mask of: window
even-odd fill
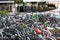
[[[23,12],[23,6],[18,6],[17,9],[18,12]]]
[[[6,10],[6,4],[0,4],[0,10]]]
[[[0,10],[6,10],[10,12],[12,11],[12,4],[2,3],[0,3]]]
[[[7,7],[7,11],[11,12],[12,10],[12,5],[8,5]]]

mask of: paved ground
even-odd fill
[[[15,13],[11,12],[9,12],[9,15],[15,15]]]
[[[3,30],[4,29],[0,28],[0,32],[3,32]]]

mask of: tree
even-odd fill
[[[17,4],[19,4],[23,3],[23,0],[15,0],[14,2]]]

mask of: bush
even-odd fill
[[[8,13],[8,11],[4,10],[2,11],[0,11],[0,13],[2,16],[6,16]]]

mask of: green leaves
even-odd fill
[[[23,0],[14,0],[14,1],[16,4],[20,4],[23,3]]]
[[[33,17],[38,20],[39,18],[37,14]]]
[[[5,16],[9,13],[5,10],[1,11],[0,10],[0,14],[3,16]]]

